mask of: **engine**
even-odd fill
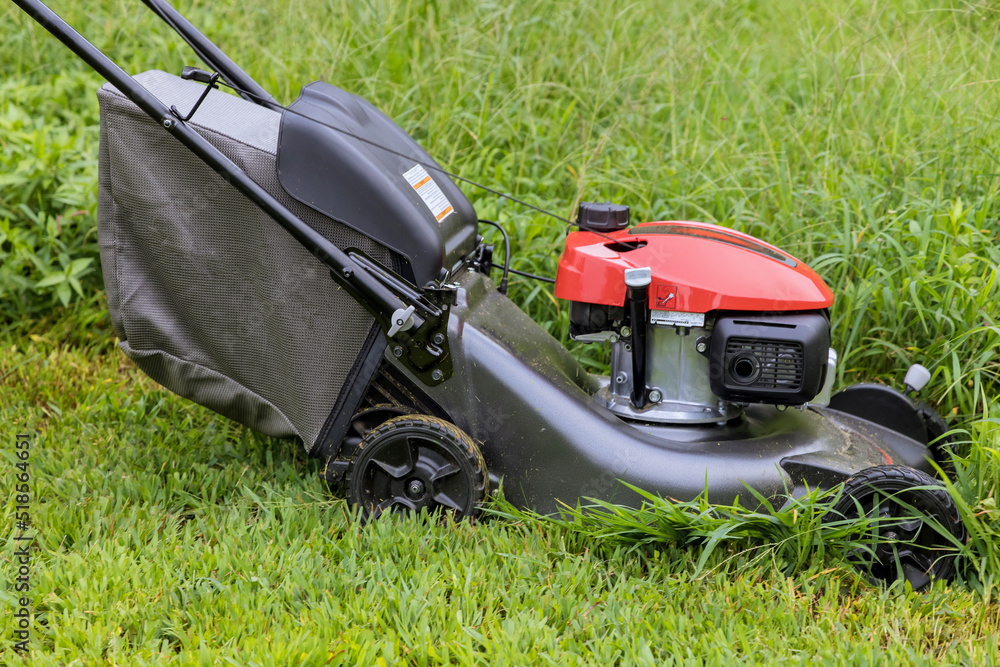
[[[582,203],[578,220],[581,230],[569,233],[556,280],[556,296],[570,301],[570,334],[575,340],[612,343],[611,377],[595,398],[623,418],[662,423],[715,423],[739,416],[745,404],[803,405],[828,390],[828,369],[835,357],[830,349],[829,309],[834,296],[816,273],[789,254],[745,234],[712,224],[688,222],[651,222],[628,228],[628,207],[607,204]]]

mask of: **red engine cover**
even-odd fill
[[[618,306],[624,305],[626,294],[624,271],[630,268],[651,267],[650,305],[651,309],[701,313],[717,310],[752,311],[788,311],[825,309],[833,304],[833,293],[815,272],[790,255],[749,235],[708,223],[670,221],[645,223],[607,235],[578,230],[568,235],[565,250],[559,262],[555,291],[557,297],[573,301]]]

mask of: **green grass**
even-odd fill
[[[966,580],[922,594],[874,589],[855,577],[793,520],[782,535],[802,541],[789,552],[773,533],[720,542],[709,554],[704,541],[638,532],[618,540],[613,517],[599,525],[559,525],[522,517],[457,526],[398,519],[363,528],[317,482],[315,462],[302,460],[291,444],[264,440],[167,393],[129,367],[113,347],[96,262],[97,77],[10,4],[0,9],[0,380],[4,443],[20,430],[35,431],[37,625],[32,664],[100,663],[259,664],[495,663],[500,664],[805,662],[997,663],[1000,643],[995,587],[1000,573],[1000,416],[999,151],[1000,12],[988,2],[823,2],[596,3],[529,0],[511,2],[272,0],[251,4],[186,0],[180,9],[282,101],[292,101],[303,84],[321,77],[370,99],[425,145],[447,168],[569,217],[581,199],[629,203],[635,220],[694,219],[729,225],[784,247],[816,268],[838,295],[832,318],[842,383],[873,379],[898,385],[908,364],[921,361],[935,373],[923,395],[969,434],[954,491],[973,537]],[[133,72],[197,63],[177,39],[136,2],[54,3],[55,9]],[[553,220],[464,187],[482,217],[500,220],[511,230],[515,268],[553,275],[565,229]],[[567,313],[548,287],[514,278],[510,296],[553,334],[565,338]],[[594,347],[572,346],[584,362],[600,370],[607,359]],[[707,516],[745,527],[751,519],[736,511]],[[10,608],[10,561],[3,560],[3,605]],[[654,507],[638,517],[663,518],[672,510]],[[3,643],[0,661],[20,662]]]
[[[0,351],[0,375],[14,374],[2,416],[11,429],[37,432],[32,464],[37,498],[33,510],[38,532],[34,577],[37,643],[31,664],[157,664],[171,660],[178,664],[380,664],[644,664],[798,660],[987,664],[1000,642],[1000,616],[993,591],[985,598],[968,587],[937,585],[926,595],[873,588],[833,560],[814,553],[791,569],[779,550],[741,541],[720,544],[710,555],[665,538],[635,548],[533,520],[489,520],[472,525],[397,518],[363,526],[317,483],[317,466],[285,443],[263,439],[159,388],[103,344],[87,352],[39,341]],[[8,651],[0,654],[10,665],[20,662]],[[13,465],[9,448],[2,453],[7,469]]]

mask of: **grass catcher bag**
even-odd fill
[[[316,444],[343,388],[352,381],[352,366],[376,332],[371,316],[330,279],[326,268],[278,225],[108,83],[98,91],[101,118],[98,226],[101,257],[111,318],[123,352],[146,373],[172,391],[273,437],[300,437],[308,450]],[[291,199],[279,185],[275,166],[281,114],[215,89],[188,123],[292,212],[340,248],[355,248],[388,265],[390,252],[375,241]],[[205,89],[201,85],[164,72],[150,71],[134,77],[152,94],[186,115]]]

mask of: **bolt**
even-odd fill
[[[163,127],[168,130],[173,128],[175,124],[174,120],[170,118],[165,118],[162,122]]]
[[[631,334],[631,330],[628,326],[623,326],[620,331],[621,331],[621,336],[624,337],[629,337]]]
[[[436,333],[433,337],[434,344],[439,345],[443,344],[445,340],[444,334],[440,333]]]
[[[441,381],[444,376],[443,372],[439,369],[435,369],[431,375],[432,379],[436,381]]]
[[[662,398],[662,393],[658,390],[654,389],[649,392],[648,397],[650,402],[655,403],[659,403]]]
[[[623,372],[620,372],[616,377],[616,382],[619,384],[623,384],[626,382],[627,378],[627,374]]]
[[[696,344],[696,348],[697,352],[702,353],[706,352],[708,348],[707,344],[703,341],[698,341]]]
[[[393,348],[393,354],[396,358],[400,358],[403,354],[404,350],[401,346],[397,346]]]
[[[419,480],[411,480],[408,485],[408,489],[409,493],[413,496],[419,496],[423,494],[424,490],[424,484]]]

